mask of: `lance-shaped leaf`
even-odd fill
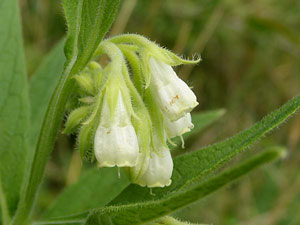
[[[206,180],[205,182],[196,184],[182,191],[174,192],[167,196],[160,199],[133,204],[122,205],[105,207],[100,209],[94,210],[90,213],[85,225],[102,225],[106,224],[123,225],[133,225],[144,224],[171,213],[206,196],[211,193],[219,189],[225,185],[246,174],[256,168],[262,165],[280,157],[283,153],[282,148],[277,148],[270,150],[253,157],[246,161],[226,170],[218,175],[212,177]]]
[[[20,21],[18,3],[18,1],[5,0],[1,0],[0,7],[0,96],[0,180],[1,189],[0,199],[2,214],[2,218],[7,225],[9,217],[15,211],[19,198],[19,194],[24,173],[25,157],[27,149],[27,132],[29,120],[29,109],[27,84],[24,60],[24,56]],[[7,208],[7,213],[5,213],[5,208]]]
[[[64,71],[56,87],[46,111],[35,151],[32,155],[29,168],[26,179],[18,210],[13,220],[13,225],[18,225],[27,224],[35,198],[38,187],[41,182],[46,164],[54,144],[57,133],[64,114],[65,106],[69,96],[72,92],[74,85],[74,80],[71,79],[72,75],[76,74],[83,69],[90,59],[105,34],[111,25],[119,4],[118,0],[114,1],[106,0],[63,0],[63,6],[65,11],[68,27],[68,33],[65,46],[66,62]]]
[[[193,182],[198,181],[206,175],[214,171],[226,162],[249,146],[257,141],[273,129],[277,127],[297,111],[300,107],[300,95],[298,95],[280,108],[270,114],[250,128],[222,142],[214,144],[194,152],[182,155],[174,159],[174,169],[172,177],[172,182],[171,186],[163,188],[157,188],[153,189],[154,195],[149,195],[149,189],[132,184],[121,193],[115,200],[109,204],[112,205],[130,203],[143,202],[147,200],[151,200],[158,199],[188,185]]]

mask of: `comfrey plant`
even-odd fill
[[[158,46],[144,37],[137,35],[121,35],[102,42],[97,49],[91,62],[74,78],[77,82],[78,89],[76,95],[79,107],[71,111],[66,123],[65,134],[79,129],[77,145],[82,157],[92,160],[96,157],[99,167],[125,167],[132,182],[146,187],[162,187],[170,185],[173,166],[173,162],[167,141],[172,144],[171,138],[182,135],[193,128],[190,111],[198,105],[195,95],[185,82],[180,79],[173,70],[172,66],[188,63],[196,63],[200,60],[192,61],[184,60],[169,51]],[[102,65],[94,61],[105,55],[109,57],[109,61]]]
[[[26,75],[19,15],[17,1],[1,0],[0,9],[0,119],[0,225],[57,224],[95,225],[174,224],[190,224],[167,216],[177,210],[201,199],[258,167],[281,157],[285,151],[283,147],[271,146],[269,149],[227,167],[220,167],[286,120],[300,108],[300,95],[294,98],[253,126],[226,140],[185,154],[176,150],[180,149],[178,136],[188,144],[207,126],[223,115],[224,109],[190,114],[198,103],[195,95],[189,86],[177,76],[173,69],[174,66],[199,62],[199,60],[189,61],[181,58],[141,36],[128,34],[103,39],[114,19],[119,5],[118,0],[62,0],[68,28],[67,37],[49,54],[28,83]],[[84,167],[84,172],[78,182],[63,190],[59,197],[41,214],[42,208],[37,204],[38,211],[34,208],[39,187],[42,181],[46,165],[65,116],[64,134],[76,133],[76,147],[82,158],[92,162],[96,161],[99,167]],[[116,168],[101,168],[104,167],[116,167],[125,169],[119,171],[119,179]],[[176,154],[172,158],[173,148]],[[154,189],[149,194],[149,188]]]

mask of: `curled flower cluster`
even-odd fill
[[[78,131],[77,145],[82,157],[91,160],[97,159],[99,167],[125,167],[132,182],[146,187],[162,187],[170,185],[173,168],[173,163],[167,141],[176,136],[181,136],[193,128],[190,111],[198,105],[196,97],[188,85],[177,76],[172,67],[181,64],[196,63],[200,60],[190,61],[182,59],[169,51],[158,46],[144,37],[137,35],[121,35],[104,41],[101,43],[91,61],[84,70],[74,77],[78,86],[70,103],[72,109],[68,117],[64,132],[69,133]]]

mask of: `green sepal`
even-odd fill
[[[184,59],[178,56],[172,52],[166,49],[162,48],[160,48],[160,54],[154,55],[154,57],[156,57],[160,59],[166,63],[167,64],[171,66],[177,66],[183,64],[196,64],[200,62],[201,60],[201,58],[199,54],[195,60]]]
[[[95,98],[95,104],[94,104],[90,106],[92,109],[89,117],[84,120],[86,121],[81,122],[82,126],[77,137],[77,148],[80,153],[81,158],[90,162],[93,162],[95,157],[94,156],[94,139],[96,131],[100,122],[101,110],[103,103],[103,91],[100,91],[96,97]]]
[[[132,105],[132,101],[129,90],[128,89],[128,88],[125,83],[124,84],[120,89],[121,94],[126,108],[129,112],[131,116],[135,117],[139,118],[138,117],[133,109]]]
[[[91,106],[82,106],[72,111],[69,115],[66,123],[65,124],[65,128],[62,133],[66,134],[70,134],[74,132],[75,128],[77,128],[80,124],[88,115],[91,111]]]
[[[122,68],[122,76],[123,74],[122,83],[121,92],[125,98],[124,102],[128,111],[130,112],[131,116],[136,118],[139,119],[139,118],[135,112],[135,111],[133,108],[133,102],[138,102],[136,98],[135,94],[138,94],[136,87],[135,89],[136,93],[134,94],[130,93],[133,91],[128,85],[128,79],[130,82],[130,86],[134,86],[133,87],[135,86],[133,85],[129,75],[128,68],[124,61]],[[140,95],[139,97],[141,99],[142,99]],[[124,79],[125,77],[125,81]]]
[[[145,83],[145,88],[146,90],[149,86],[151,82],[151,72],[150,68],[149,63],[150,56],[146,49],[145,49],[140,52],[141,62],[142,73],[144,77]]]
[[[140,160],[140,163],[134,167],[128,168],[130,169],[129,174],[129,178],[132,183],[139,184],[139,181],[141,177],[145,174],[149,166],[150,158],[150,150],[147,150],[149,151],[143,153],[138,157],[142,157],[138,160]]]
[[[136,114],[137,114],[137,118],[135,117],[132,118],[132,123],[134,127],[138,138],[139,144],[140,152],[148,152],[150,151],[149,147],[150,147],[151,138],[152,134],[152,122],[148,113],[144,109],[140,108],[139,109],[135,108]]]
[[[132,123],[135,129],[137,136],[139,145],[140,159],[139,164],[138,164],[134,167],[130,168],[129,177],[132,183],[138,183],[138,182],[141,177],[146,171],[148,167],[149,163],[151,146],[152,138],[152,122],[149,114],[147,110],[146,112],[146,108],[140,107],[135,107],[135,110],[138,118],[132,118]]]
[[[91,123],[92,123],[93,119],[94,121],[96,117],[99,113],[100,115],[100,110],[102,106],[103,103],[102,100],[104,90],[103,90],[99,92],[95,98],[95,102],[93,110],[90,116],[84,121],[81,123],[84,125]]]
[[[132,71],[133,77],[133,81],[134,85],[141,96],[143,99],[145,88],[144,90],[145,82],[143,77],[142,70],[140,60],[138,56],[135,51],[134,51],[129,47],[128,46],[130,45],[123,44],[118,45],[118,46],[128,61],[130,65]]]
[[[163,145],[166,147],[168,147],[166,143],[166,137],[164,125],[164,118],[163,114],[153,96],[153,90],[150,89],[152,88],[148,88],[145,92],[145,100],[149,113],[151,117],[152,125],[153,129],[159,140],[161,145]],[[155,145],[152,139],[152,144],[151,142],[154,151],[156,151]],[[159,152],[155,152],[158,154],[159,154]]]
[[[110,118],[106,118],[109,120],[111,120],[115,115],[115,111],[118,101],[119,96],[121,89],[121,84],[120,77],[116,74],[111,74],[113,73],[109,74],[110,80],[109,80],[104,92],[104,98],[106,98],[110,112]]]

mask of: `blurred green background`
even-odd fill
[[[176,68],[179,75],[193,87],[200,103],[196,111],[224,108],[228,112],[216,123],[204,131],[191,146],[191,150],[226,138],[246,128],[297,94],[300,90],[300,0],[244,0],[240,1],[224,0],[123,0],[118,16],[109,35],[127,32],[142,34],[180,55],[191,57],[201,53],[202,62],[196,66],[184,66]],[[288,147],[288,154],[285,159],[275,164],[266,166],[203,200],[176,213],[177,217],[194,222],[213,224],[230,225],[240,224],[247,225],[300,225],[300,219],[300,116],[298,115],[254,147],[252,152],[271,145],[282,145]],[[20,0],[26,57],[29,76],[34,73],[44,57],[59,40],[65,35],[66,27],[60,0]],[[74,138],[60,135],[47,168],[37,207],[41,211],[51,203],[63,188],[77,181],[82,171],[82,164],[78,155],[74,150]]]

